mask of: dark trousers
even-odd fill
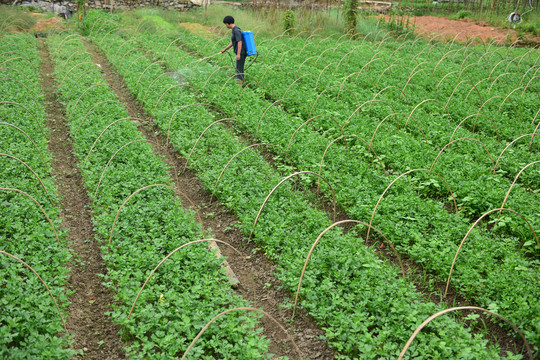
[[[236,63],[236,71],[237,75],[236,76],[238,80],[243,81],[244,79],[244,68],[246,57],[247,56],[241,56],[240,60],[237,60]]]

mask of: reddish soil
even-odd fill
[[[410,23],[415,26],[415,33],[426,36],[430,38],[437,37],[448,40],[456,39],[457,41],[464,42],[473,39],[485,43],[489,43],[492,41],[499,43],[505,43],[508,34],[511,36],[510,43],[517,39],[517,32],[512,29],[508,29],[496,28],[484,22],[464,19],[465,20],[451,20],[444,18],[429,16],[422,16],[420,17],[413,17],[409,18]],[[529,38],[530,41],[540,44],[540,37]],[[385,20],[389,20],[388,15]]]

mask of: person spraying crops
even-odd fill
[[[239,84],[243,84],[244,78],[244,69],[245,61],[247,56],[246,45],[245,47],[242,31],[234,22],[234,18],[231,16],[226,16],[223,20],[223,22],[227,28],[232,30],[231,41],[220,53],[223,53],[232,47],[236,55],[236,75]]]

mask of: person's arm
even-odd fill
[[[238,44],[236,59],[238,61],[240,60],[241,56],[242,47],[243,45],[243,41],[239,41]]]
[[[220,50],[220,54],[223,53],[229,49],[233,46],[232,43],[233,42],[229,43],[221,52]]]

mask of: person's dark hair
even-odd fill
[[[223,23],[226,24],[234,24],[234,18],[231,16],[225,16],[224,20],[223,18]]]

